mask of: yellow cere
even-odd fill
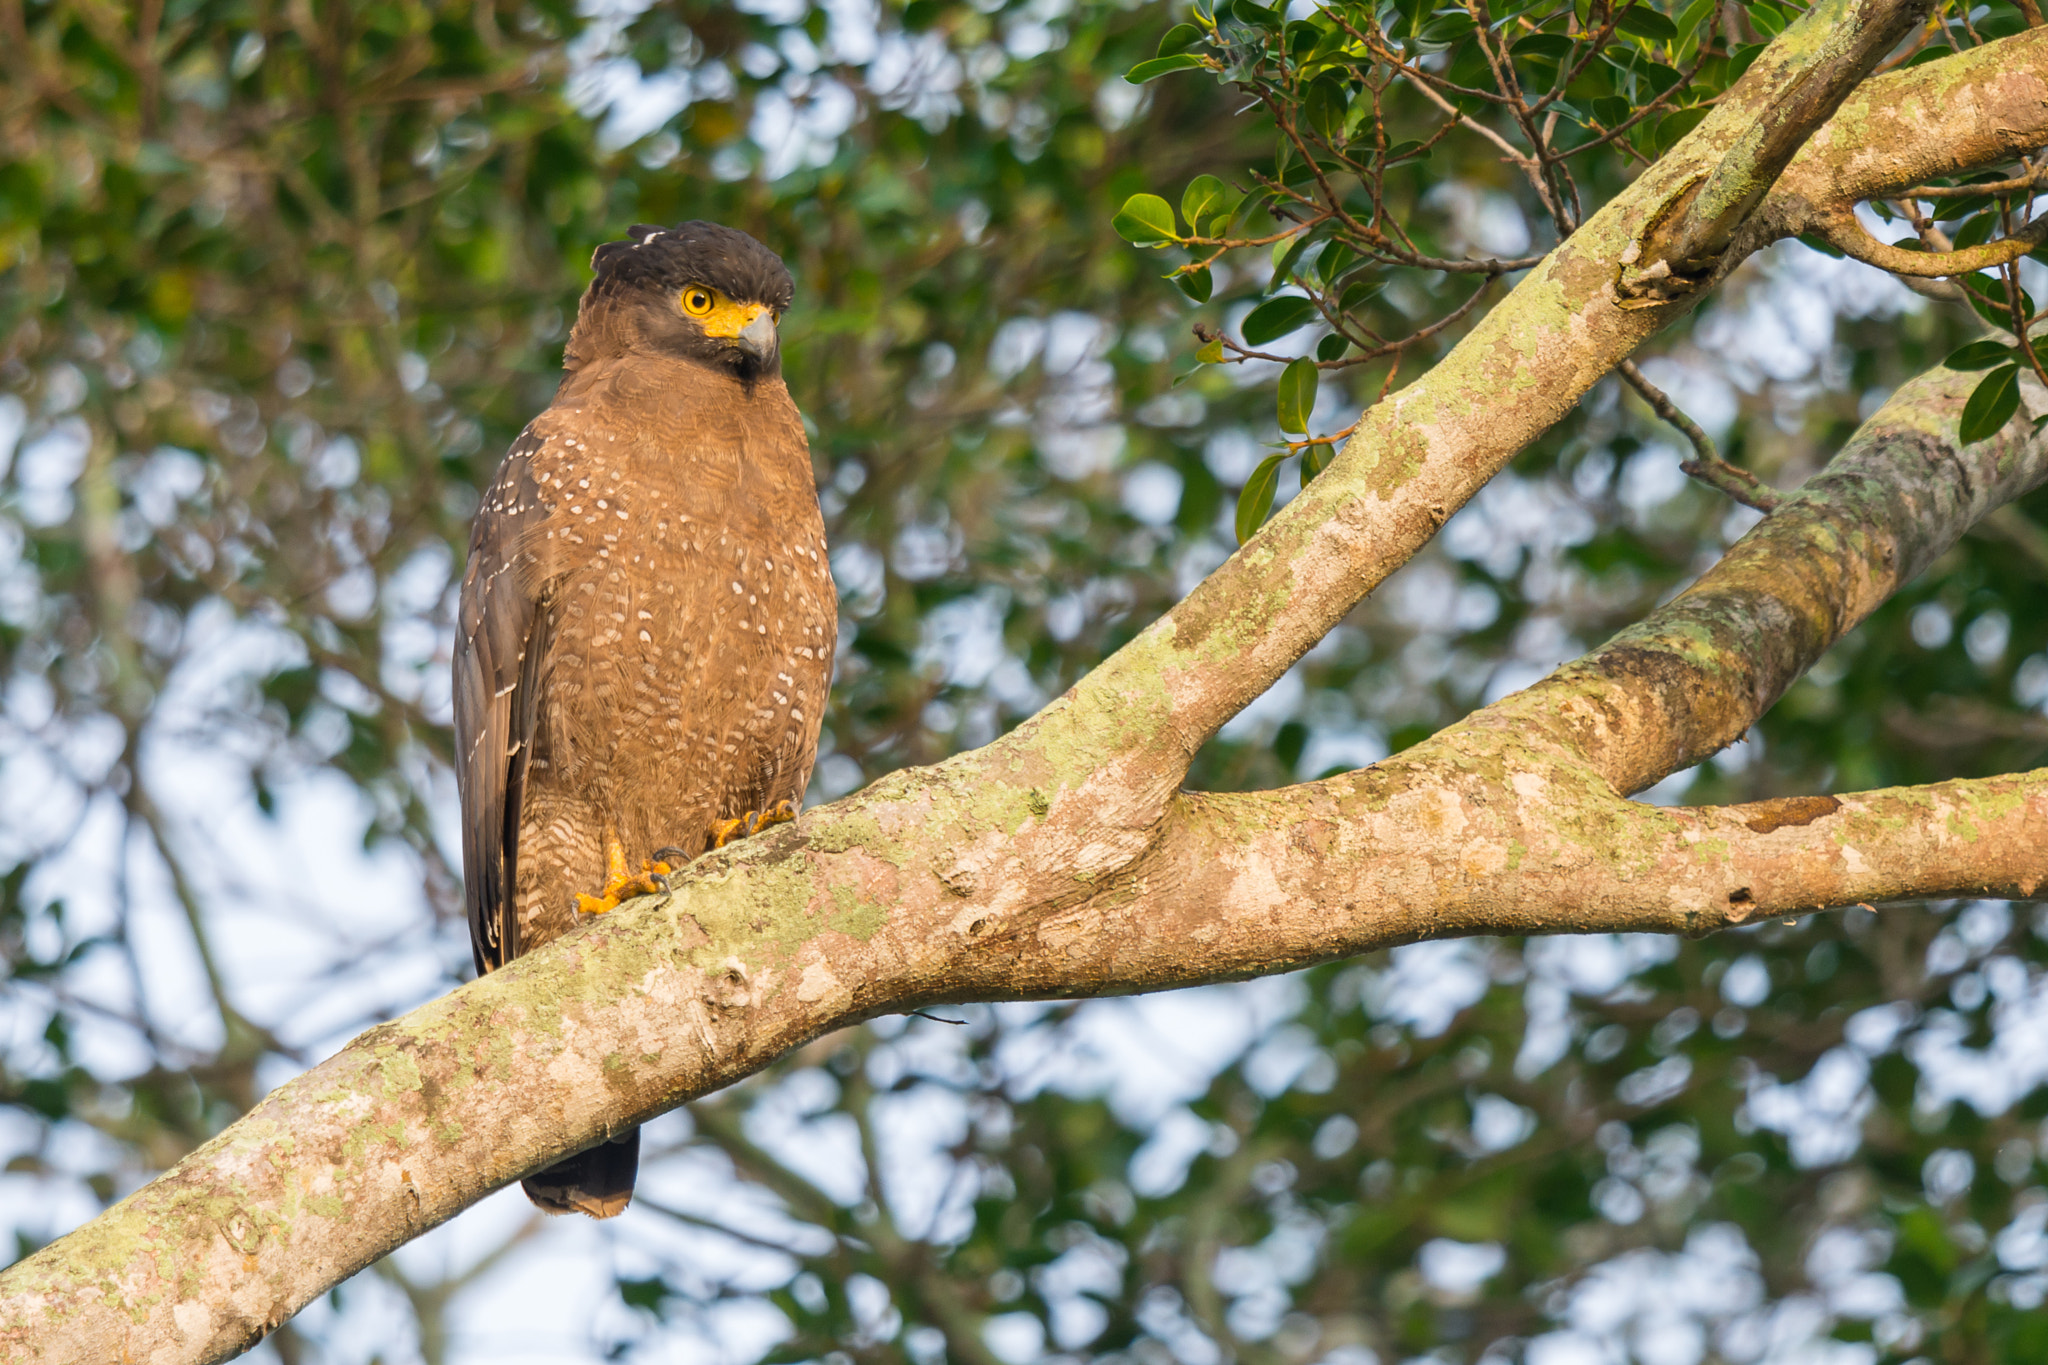
[[[771,311],[766,304],[735,302],[719,291],[706,286],[693,284],[684,287],[679,296],[679,304],[685,314],[698,321],[707,336],[728,338],[736,337],[762,314]]]

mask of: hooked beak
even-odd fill
[[[757,361],[766,361],[775,355],[778,345],[776,322],[773,312],[764,307],[735,337],[738,346]]]

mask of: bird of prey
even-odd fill
[[[691,221],[672,228],[641,226],[596,250],[555,398],[512,445],[475,518],[460,596],[453,690],[468,921],[479,976],[656,886],[683,861],[792,815],[812,767],[836,640],[836,604],[805,430],[781,376],[777,323],[793,298],[792,278],[778,257],[742,231]],[[610,1218],[629,1203],[638,1161],[636,1129],[570,1157],[522,1183],[541,1209]]]

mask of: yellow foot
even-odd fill
[[[713,822],[711,847],[718,848],[738,839],[748,837],[776,824],[792,821],[797,815],[790,800],[782,800],[766,812],[750,811],[739,818]]]
[[[607,877],[601,894],[595,896],[580,892],[576,898],[577,914],[590,915],[603,914],[632,898],[666,892],[668,888],[664,879],[674,870],[669,863],[650,859],[642,861],[639,875],[628,874],[624,849],[616,836],[607,834]]]

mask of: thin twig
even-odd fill
[[[1677,428],[1685,435],[1695,451],[1695,458],[1681,462],[1681,470],[1689,476],[1760,512],[1768,514],[1781,504],[1783,498],[1750,472],[1727,462],[1720,457],[1711,438],[1657,386],[1646,378],[1632,360],[1624,360],[1616,367],[1624,378],[1663,420]]]
[[[2000,274],[2006,290],[2008,311],[2017,348],[2029,367],[2044,386],[2048,386],[2048,371],[2029,334],[2029,320],[2026,316],[2023,304],[2025,295],[2020,285],[2016,264],[2009,264],[2001,268]]]
[[[2048,183],[2048,160],[2040,166],[2029,168],[2026,174],[2001,181],[1953,186],[1921,186],[1902,192],[1902,197],[1910,199],[1930,199],[1963,198],[2011,193],[2032,189]]]

